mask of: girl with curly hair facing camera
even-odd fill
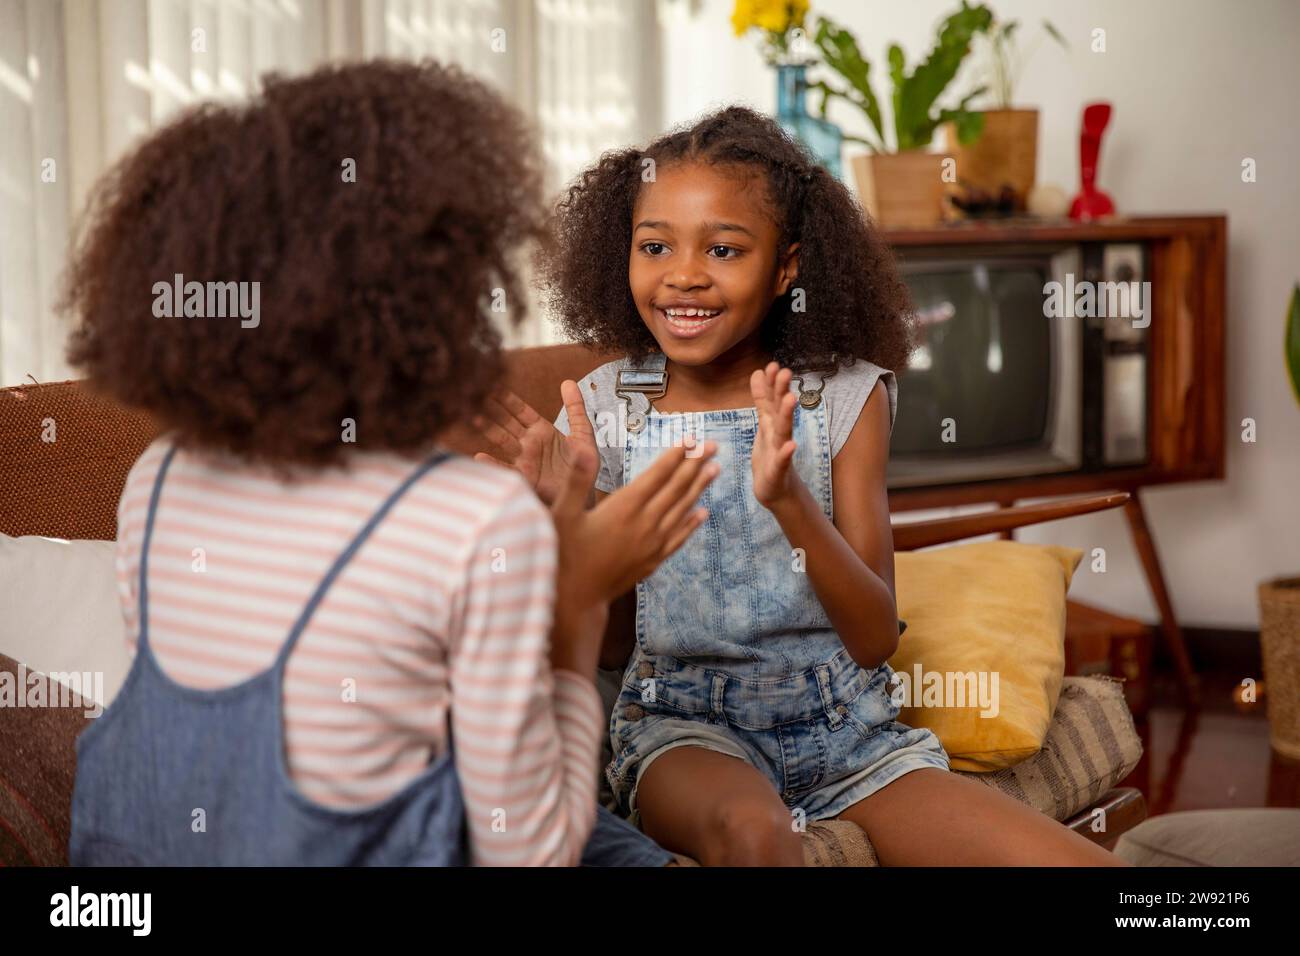
[[[604,713],[593,681],[610,600],[646,574],[698,526],[708,458],[670,449],[622,493],[585,509],[598,461],[593,451],[557,472],[551,514],[518,476],[438,448],[439,435],[469,415],[502,374],[501,340],[491,320],[494,292],[522,301],[515,251],[544,232],[540,161],[523,117],[480,82],[436,63],[376,62],[327,68],[301,78],[266,77],[262,93],[244,105],[202,105],[151,136],[102,181],[68,276],[67,306],[81,317],[70,351],[98,391],[149,414],[165,431],[130,470],[118,512],[118,585],[135,658],[121,694],[79,740],[70,851],[73,864],[242,865],[667,863],[670,855],[595,803]],[[239,289],[239,314],[230,311],[211,290]],[[637,528],[636,541],[618,543],[616,530]],[[571,382],[565,399],[582,408]]]
[[[607,153],[570,187],[555,216],[556,245],[541,263],[551,303],[569,337],[597,349],[624,353],[581,379],[584,415],[570,402],[552,427],[511,394],[489,400],[483,427],[498,442],[500,459],[517,467],[543,494],[556,483],[551,469],[595,446],[601,460],[596,501],[646,472],[657,449],[686,439],[716,442],[720,475],[702,495],[709,517],[701,530],[613,608],[601,662],[623,674],[610,725],[613,758],[605,773],[620,810],[663,846],[713,864],[801,864],[801,822],[841,817],[864,827],[884,864],[1106,864],[1120,861],[1075,832],[1002,794],[950,772],[947,755],[933,732],[900,724],[889,659],[900,644],[885,467],[898,398],[894,370],[905,364],[913,338],[908,296],[887,246],[846,189],[769,118],[731,106],[661,137],[645,148]]]

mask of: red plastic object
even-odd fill
[[[1114,214],[1115,206],[1110,197],[1095,186],[1102,136],[1111,116],[1112,108],[1110,104],[1102,102],[1087,105],[1084,110],[1080,141],[1081,192],[1072,200],[1069,215],[1072,220],[1091,220]]]

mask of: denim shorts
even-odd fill
[[[908,727],[896,720],[900,706],[891,695],[894,672],[887,663],[870,670],[858,666],[843,649],[830,660],[789,677],[769,680],[746,679],[667,656],[649,658],[638,654],[629,665],[611,717],[612,760],[605,772],[621,812],[634,824],[639,822],[635,796],[640,776],[656,757],[678,746],[699,746],[744,760],[768,778],[785,805],[808,821],[832,818],[908,772],[925,767],[950,770],[948,756],[932,730]]]

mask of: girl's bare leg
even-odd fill
[[[1129,866],[1125,861],[1043,814],[1009,796],[952,772],[931,767],[909,772],[843,812],[839,818],[856,823],[866,831],[883,866]]]
[[[803,866],[802,839],[792,825],[792,815],[769,780],[742,759],[700,747],[682,745],[656,758],[640,779],[636,800],[643,831],[667,850],[689,856],[705,866]]]

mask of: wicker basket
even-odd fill
[[[1259,584],[1259,598],[1261,613],[1260,627],[1267,710],[1271,730],[1270,739],[1273,749],[1289,758],[1300,759],[1300,578],[1281,578]]]

